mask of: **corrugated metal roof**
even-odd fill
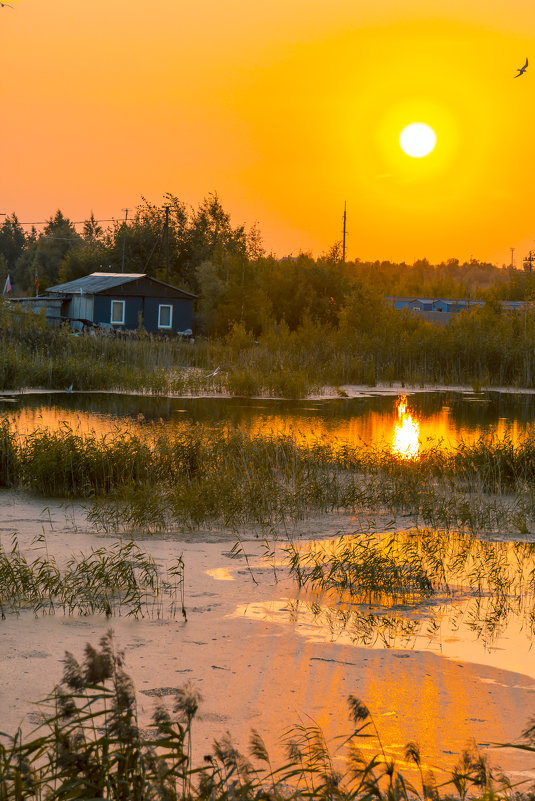
[[[49,288],[45,291],[53,293],[79,293],[82,289],[84,293],[93,294],[129,283],[138,279],[145,277],[145,274],[109,273],[93,273],[87,276]]]

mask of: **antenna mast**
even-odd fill
[[[347,234],[346,227],[346,201],[344,203],[343,224],[343,228],[342,251],[342,262],[345,263],[346,249],[346,232]]]
[[[124,273],[125,269],[125,258],[126,236],[126,227],[123,233],[122,251],[122,255],[121,272]],[[125,213],[125,226],[127,225],[129,208],[122,209]]]
[[[166,248],[165,252],[166,260],[166,283],[169,283],[169,216],[170,206],[166,205],[165,207],[165,235],[166,237],[165,242]]]

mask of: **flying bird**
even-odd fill
[[[524,74],[528,66],[528,59],[526,56],[526,60],[525,63],[522,67],[517,69],[518,74],[513,77],[516,78]]]

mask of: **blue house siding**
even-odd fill
[[[100,295],[95,295],[94,300],[94,316],[93,321],[96,323],[105,323],[110,324],[111,320],[111,304],[112,300],[125,301],[125,324],[113,326],[119,330],[124,329],[137,329],[139,326],[139,316],[142,311],[142,298],[136,297],[106,296]]]
[[[144,325],[147,331],[155,332],[172,330],[174,332],[192,329],[193,317],[192,303],[188,300],[165,298],[145,298],[144,321]],[[169,305],[173,307],[172,322],[172,329],[158,329],[158,323],[159,305]]]
[[[94,322],[111,324],[111,303],[115,300],[125,302],[125,325],[113,325],[117,330],[126,329],[137,329],[139,325],[139,315],[142,314],[144,327],[148,332],[159,333],[183,331],[192,328],[193,318],[193,310],[191,301],[187,300],[167,298],[145,298],[135,297],[94,295]],[[173,309],[171,329],[162,329],[158,328],[159,305],[170,305]]]

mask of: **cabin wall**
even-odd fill
[[[125,301],[125,324],[114,325],[115,330],[122,330],[126,329],[133,330],[139,328],[139,315],[143,313],[143,299],[138,297],[110,296],[94,295],[94,322],[111,324],[111,304],[112,300]]]
[[[192,329],[193,317],[192,301],[188,300],[165,298],[145,298],[144,321],[144,326],[147,331],[156,333],[159,332],[171,331],[175,333],[178,331],[183,331],[187,329]],[[159,307],[160,304],[171,305],[173,309],[171,329],[158,329]]]
[[[93,321],[94,309],[94,295],[73,295],[70,304],[68,316],[72,319],[84,319]]]
[[[192,329],[193,319],[193,303],[188,299],[175,299],[167,297],[149,298],[94,295],[94,322],[111,323],[111,300],[125,300],[125,325],[113,325],[116,330],[126,329],[133,330],[139,328],[139,315],[142,314],[144,329],[152,333],[174,333],[188,329]],[[160,304],[169,305],[173,308],[171,329],[158,329],[159,309]]]

